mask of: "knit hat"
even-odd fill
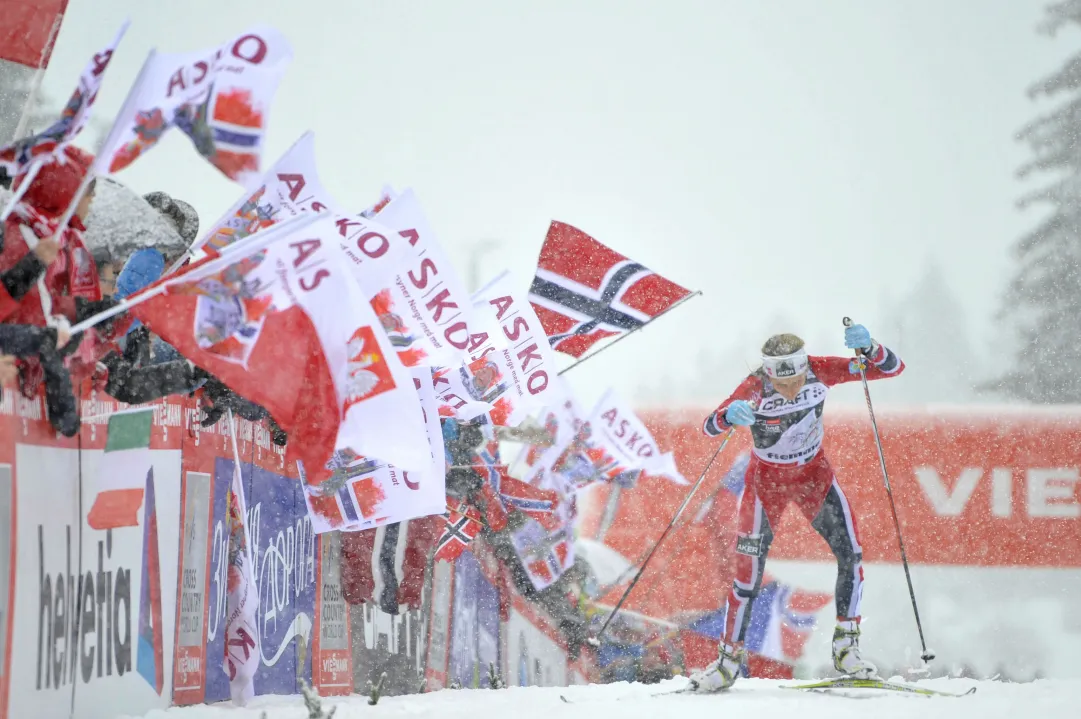
[[[50,219],[60,218],[66,211],[89,170],[94,158],[90,153],[68,144],[60,157],[52,159],[42,166],[22,195],[22,201],[32,207],[40,214]],[[27,177],[24,173],[14,179],[13,191],[18,191]]]

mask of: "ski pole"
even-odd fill
[[[698,506],[698,512],[712,503],[721,492],[725,490],[723,479],[708,497],[704,499]],[[679,536],[679,540],[674,551],[669,556],[669,562],[674,558],[678,558],[685,546],[690,533],[685,532]],[[655,588],[663,581],[659,578],[646,586],[641,601],[647,603]],[[694,515],[688,512],[676,526],[673,531],[677,532],[695,521]],[[623,581],[623,576],[629,574],[631,567],[620,576],[619,581],[613,582],[610,586],[617,586]],[[637,562],[632,566],[639,566]]]
[[[727,432],[724,438],[705,466],[699,477],[685,498],[666,528],[655,542],[635,576],[605,621],[597,635],[587,639],[588,643],[595,647],[600,646],[600,639],[640,579],[654,554],[674,526],[704,480],[711,466],[734,434],[735,427],[731,427]]]
[[[927,649],[913,586],[898,516],[889,479],[880,436],[872,404],[865,368],[865,359],[860,349],[856,348],[856,363],[859,370],[870,417],[884,483],[888,498],[898,540],[899,548],[922,650],[921,658],[925,663],[935,659],[935,654]],[[843,317],[843,323],[846,328],[853,326],[853,321],[848,317]]]

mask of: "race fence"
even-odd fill
[[[91,719],[142,714],[152,709],[229,700],[228,679],[223,669],[228,537],[225,521],[226,494],[234,473],[235,454],[227,421],[201,429],[194,400],[171,398],[154,404],[150,441],[151,470],[134,482],[144,490],[127,521],[99,511],[113,482],[101,473],[109,417],[128,408],[92,392],[82,402],[84,425],[77,438],[58,437],[47,421],[41,400],[29,401],[6,388],[0,400],[0,692],[0,717],[41,716]],[[314,535],[297,478],[265,425],[237,419],[236,429],[259,603],[260,666],[255,677],[256,694],[298,694],[304,680],[326,697],[360,691],[386,671],[386,695],[454,685],[485,686],[490,661],[508,684],[562,685],[574,676],[564,643],[543,611],[509,594],[499,579],[500,565],[480,544],[451,564],[439,562],[429,571],[422,607],[391,615],[370,604],[351,606],[344,601],[339,576],[339,534]]]
[[[48,424],[42,403],[5,390],[0,401],[0,673],[0,718],[33,715],[94,719],[167,707],[229,700],[228,680],[222,667],[226,590],[226,496],[236,457],[227,423],[199,428],[194,400],[171,398],[154,404],[149,451],[152,458],[136,510],[127,521],[112,521],[97,510],[113,481],[102,474],[109,416],[126,408],[90,392],[83,401],[84,427],[77,438],[59,438]],[[1009,669],[1015,678],[1081,674],[1081,620],[1073,605],[1081,594],[1081,413],[1053,412],[958,413],[945,416],[883,413],[880,424],[925,628],[942,665],[979,676]],[[237,420],[237,438],[259,598],[261,664],[255,679],[256,694],[297,694],[303,680],[327,696],[360,692],[386,672],[385,694],[489,685],[489,666],[509,685],[561,685],[598,679],[589,652],[571,653],[556,621],[537,604],[518,596],[502,565],[482,540],[452,563],[437,562],[429,568],[421,607],[388,614],[372,604],[347,605],[339,580],[339,534],[314,535],[297,479],[265,425]],[[826,448],[859,519],[866,566],[865,645],[872,658],[888,668],[909,666],[918,650],[892,523],[866,417],[843,411],[829,420]],[[736,441],[628,601],[627,610],[665,619],[715,610],[727,589],[734,493],[721,487],[747,446],[743,437]],[[647,480],[633,490],[596,489],[583,502],[582,536],[597,537],[628,559],[638,559],[663,528],[687,490],[665,480]],[[793,513],[779,527],[767,570],[791,585],[818,593],[832,591],[833,574],[827,546]],[[681,471],[695,478],[712,445],[698,434],[696,413],[646,415],[659,445],[675,450]],[[825,607],[802,654],[807,673],[827,666],[831,607]]]

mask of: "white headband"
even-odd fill
[[[767,376],[773,379],[786,379],[805,374],[809,366],[808,355],[805,350],[782,356],[762,356],[763,368]]]

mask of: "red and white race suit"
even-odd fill
[[[794,503],[830,547],[839,565],[835,596],[838,619],[859,619],[863,580],[862,555],[856,517],[822,449],[824,432],[822,418],[828,387],[861,379],[855,358],[811,356],[805,384],[794,399],[787,400],[776,391],[768,377],[761,371],[749,375],[720,407],[705,420],[704,432],[715,437],[731,428],[723,417],[731,402],[744,399],[754,407],[755,421],[750,427],[755,446],[745,474],[738,512],[736,571],[733,586],[726,603],[723,641],[730,645],[744,641],[753,602],[760,589],[773,532],[789,503]],[[904,363],[890,350],[876,343],[867,356],[866,377],[871,380],[897,376],[904,370]]]

